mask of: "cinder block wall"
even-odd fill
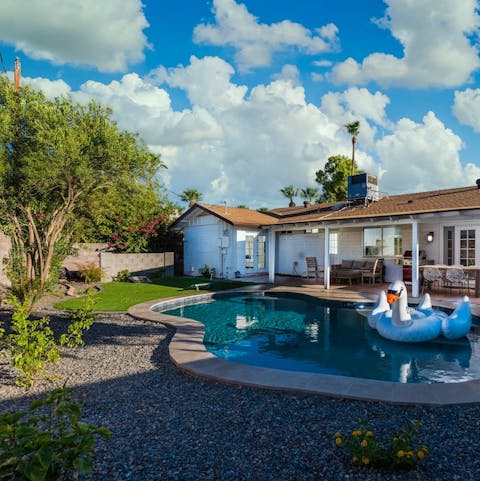
[[[119,254],[103,252],[100,255],[100,265],[102,269],[103,277],[103,281],[112,281],[119,272],[126,269],[132,273],[139,274],[145,274],[155,269],[165,268],[169,274],[173,275],[174,259],[174,252],[156,253],[132,254]]]

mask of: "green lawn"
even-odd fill
[[[102,284],[103,290],[93,296],[95,301],[94,311],[127,311],[130,306],[151,300],[180,296],[196,293],[195,287],[192,285],[196,283],[211,282],[207,279],[203,278],[191,278],[176,277],[170,278],[154,280],[153,283],[144,283],[114,282]],[[249,283],[236,281],[213,281],[210,291],[218,291],[253,284]],[[84,301],[81,297],[71,299],[57,303],[54,307],[58,309],[64,309],[71,310],[79,308],[83,305]]]

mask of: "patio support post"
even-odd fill
[[[268,264],[269,282],[274,283],[275,279],[275,262],[276,240],[276,233],[272,228],[268,233]]]
[[[329,236],[330,231],[329,227],[325,227],[324,236],[324,288],[329,290],[330,284],[330,257],[329,252],[330,254],[330,234]]]
[[[419,297],[419,260],[418,225],[418,221],[413,221],[412,224],[412,297]]]

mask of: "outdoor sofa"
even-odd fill
[[[382,282],[383,276],[383,259],[377,259],[367,258],[369,259],[351,260],[342,260],[341,264],[335,264],[331,266],[331,281],[334,283],[345,281],[351,284],[354,282],[363,282],[368,279],[369,281],[375,283],[378,279],[378,282]]]

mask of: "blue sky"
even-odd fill
[[[351,155],[351,141],[343,125],[354,120],[361,120],[356,156],[361,168],[380,177],[380,191],[390,194],[471,185],[480,177],[480,156],[479,17],[477,0],[370,0],[366,3],[351,0],[323,1],[299,0],[154,0],[71,0],[3,0],[0,4],[0,50],[10,76],[16,55],[21,59],[24,82],[44,91],[48,97],[70,94],[76,102],[85,102],[92,98],[112,107],[119,127],[138,132],[152,150],[160,154],[168,168],[159,174],[173,201],[186,187],[201,190],[204,202],[276,207],[287,204],[278,190],[290,183],[301,188],[314,185],[315,174],[333,154]]]

